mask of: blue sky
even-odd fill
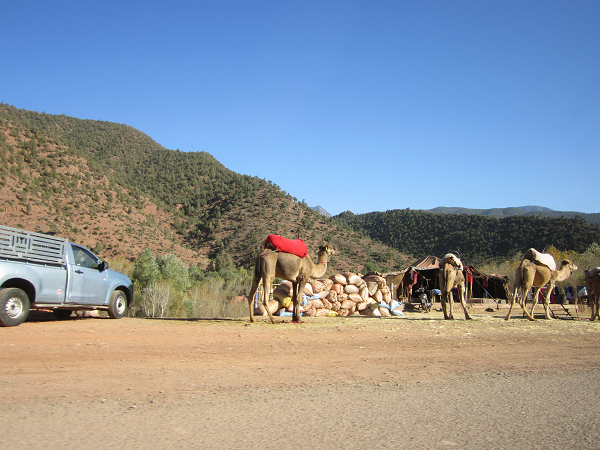
[[[334,215],[347,210],[357,213],[403,208],[428,209],[440,206],[479,208],[538,205],[558,210],[600,212],[600,198],[589,191],[597,189],[600,149],[600,1],[293,1],[48,1],[3,1],[0,22],[0,102],[35,111],[129,124],[167,148],[211,153],[230,170],[270,180],[309,206],[320,205]]]

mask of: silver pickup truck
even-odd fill
[[[111,318],[117,319],[124,316],[128,306],[133,302],[133,285],[130,279],[122,274],[108,269],[108,263],[100,259],[84,247],[70,242],[66,239],[53,236],[0,225],[0,326],[16,326],[25,321],[31,309],[51,309],[58,318],[68,318],[74,310],[106,310]]]

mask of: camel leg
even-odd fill
[[[591,310],[591,316],[590,321],[594,321],[598,315],[599,319],[600,318],[599,313],[600,305],[598,300],[598,296],[594,293],[594,294],[589,293],[589,302]]]
[[[535,318],[527,311],[526,306],[526,296],[525,292],[529,292],[526,290],[515,288],[509,311],[505,319],[506,320],[510,319],[511,312],[518,295],[519,294],[521,298],[519,303],[522,308],[524,313],[530,321],[535,321]]]
[[[447,313],[446,296],[447,296],[446,292],[442,292],[441,300],[442,306],[442,310],[444,315],[444,319],[448,320],[449,318]]]
[[[269,307],[269,292],[273,282],[273,278],[270,278],[264,275],[263,280],[263,304],[268,314],[270,321],[274,324],[276,323],[270,308]]]
[[[449,319],[453,320],[454,318],[453,314],[454,302],[453,293],[451,288],[448,293],[448,297],[449,313]]]
[[[518,293],[518,288],[515,288],[511,301],[510,307],[506,317],[505,316],[505,320],[510,320],[511,313],[517,297]]]
[[[468,313],[467,310],[466,302],[465,297],[465,287],[463,283],[459,288],[459,295],[462,307],[464,312],[465,318],[466,320],[470,320],[471,318]]]
[[[253,281],[248,301],[249,303],[249,311],[250,321],[252,322],[256,322],[254,315],[254,298],[259,285],[260,281],[253,280]]]
[[[554,282],[551,281],[546,292],[546,296],[545,294],[544,299],[545,315],[547,320],[553,320],[553,317],[551,317],[549,307],[550,296],[552,291],[554,287]]]
[[[533,303],[530,316],[533,317],[534,317],[534,309],[538,302],[539,293],[541,289],[541,287],[539,287],[535,289]],[[526,311],[526,308],[523,309]]]
[[[294,308],[292,320],[293,323],[302,323],[301,317],[300,306],[302,299],[302,295],[306,286],[307,281],[299,276],[300,280],[295,283],[295,287],[296,291],[295,290],[293,299],[294,303]]]
[[[446,311],[446,295],[442,290],[442,297],[440,300],[442,303],[442,311],[444,314],[444,319],[446,319],[448,318],[448,314]]]
[[[249,303],[249,314],[251,322],[256,322],[254,315],[254,298],[261,281],[262,277],[261,271],[262,261],[262,257],[258,256],[255,262],[254,273],[252,284],[248,301]]]

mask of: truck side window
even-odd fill
[[[95,256],[84,249],[80,247],[72,246],[72,250],[74,255],[75,263],[76,265],[94,269],[98,269],[99,265],[99,261]]]

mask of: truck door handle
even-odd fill
[[[81,270],[79,270],[81,269],[75,270],[75,273],[81,274],[85,273]]]

